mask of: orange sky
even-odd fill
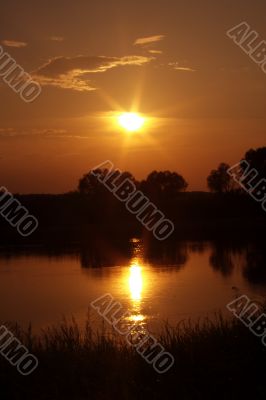
[[[182,174],[189,183],[189,190],[205,190],[207,174],[222,161],[235,164],[249,148],[265,146],[265,102],[266,74],[225,34],[228,29],[245,20],[266,41],[265,6],[260,0],[215,2],[206,0],[201,3],[195,0],[157,0],[153,2],[145,0],[108,0],[67,2],[62,0],[41,2],[11,0],[1,6],[0,43],[13,58],[42,85],[42,93],[34,102],[27,104],[0,79],[0,182],[13,192],[45,192],[58,193],[74,189],[80,176],[108,158],[119,168],[129,170],[138,178],[144,178],[151,170],[174,170]],[[109,115],[118,111],[130,111],[132,107],[151,119],[141,132],[128,136],[115,125]]]

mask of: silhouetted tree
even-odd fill
[[[182,191],[185,191],[188,185],[184,178],[176,172],[164,171],[160,172],[154,171],[148,175],[147,179],[141,183],[141,189],[146,193],[154,197],[168,197],[173,196]]]
[[[230,174],[234,177],[235,181],[239,183],[238,190],[244,193],[251,190],[253,188],[264,178],[266,178],[266,147],[262,147],[255,150],[251,149],[245,154],[241,161],[230,169]]]
[[[103,179],[107,177],[108,174],[112,175],[111,171],[107,169],[100,170],[102,169],[93,170],[95,174],[92,174],[91,171],[83,176],[79,181],[78,189],[79,193],[89,195],[102,193],[105,188],[103,184],[99,179],[99,178]],[[115,183],[115,186],[119,186],[125,179],[130,179],[133,183],[138,184],[133,175],[129,172],[126,171],[121,173],[122,174],[117,173],[117,178],[114,179]]]
[[[262,147],[255,150],[254,149],[250,149],[250,150],[246,152],[244,158],[249,164],[251,168],[252,170],[253,168],[257,170],[260,176],[260,178],[265,178],[266,176],[266,147]]]
[[[222,193],[224,193],[232,191],[234,187],[234,182],[230,176],[227,171],[230,167],[229,165],[225,163],[221,163],[216,170],[212,170],[210,174],[207,179],[208,188],[209,188],[211,192]]]
[[[127,179],[128,179],[137,186],[139,185],[139,183],[131,173],[127,171],[123,171],[125,172],[122,172],[120,176],[117,179],[115,183],[117,187],[118,186],[124,181]]]
[[[102,184],[95,175],[91,174],[91,170],[90,172],[86,174],[79,180],[78,191],[82,194],[86,194],[88,195],[96,193],[99,189],[99,188],[103,186]],[[105,169],[104,170],[96,169],[95,172],[103,177],[107,176],[109,172],[109,170]]]

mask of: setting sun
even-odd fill
[[[129,132],[133,132],[137,131],[141,129],[145,122],[145,120],[143,117],[136,113],[123,113],[118,117],[118,121],[119,125],[127,131]]]

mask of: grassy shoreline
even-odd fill
[[[34,336],[30,330],[24,332],[18,325],[8,324],[10,329],[39,360],[39,367],[29,377],[23,377],[1,356],[0,361],[0,374],[1,388],[5,394],[4,399],[73,399],[77,400],[92,399],[176,399],[241,399],[246,398],[265,399],[266,392],[265,373],[266,350],[259,338],[253,335],[242,323],[235,319],[227,321],[218,314],[215,322],[207,319],[197,324],[187,322],[174,328],[165,325],[164,329],[157,339],[175,358],[175,364],[168,372],[162,375],[155,372],[151,365],[147,364],[133,348],[126,344],[125,339],[114,335],[107,335],[104,329],[94,335],[88,319],[85,330],[81,331],[75,321],[63,321],[60,325],[48,328],[39,336]]]

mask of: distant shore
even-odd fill
[[[2,218],[0,218],[0,242],[2,246],[11,244],[28,245],[71,245],[80,244],[96,235],[108,237],[124,238],[139,237],[149,235],[148,231],[136,220],[135,216],[130,214],[123,205],[115,199],[109,198],[97,200],[77,193],[70,193],[61,195],[15,195],[18,199],[39,221],[39,228],[28,238],[22,237]],[[266,214],[257,203],[247,195],[227,194],[216,194],[201,192],[178,193],[175,199],[171,198],[157,204],[167,217],[172,220],[176,229],[169,239],[192,240],[209,240],[229,238],[254,238],[264,234],[266,226]]]

